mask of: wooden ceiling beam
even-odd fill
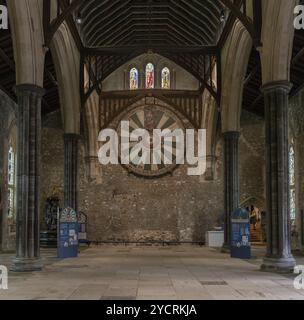
[[[295,56],[292,60],[291,65],[292,67],[296,65],[300,59],[304,56],[304,46]]]
[[[90,55],[88,54],[95,55],[123,55],[131,53],[135,51],[139,52],[143,52],[152,51],[156,53],[164,53],[186,54],[184,53],[193,54],[214,54],[218,52],[217,46],[162,46],[152,45],[148,48],[145,46],[136,45],[138,46],[107,46],[95,48],[85,48],[84,54]]]
[[[62,24],[74,13],[85,0],[74,0],[69,4],[64,0],[60,0],[58,3],[60,4],[61,12],[58,17],[57,17],[52,21],[50,21],[51,1],[52,0],[44,0],[43,4],[44,6],[44,17],[43,15],[45,38],[45,44],[48,48],[50,44],[53,38],[53,37]]]
[[[170,21],[172,28],[182,31],[185,35],[183,37],[189,39],[186,43],[208,44],[216,42],[216,38],[220,24],[220,14],[222,5],[216,4],[210,1],[202,3],[195,1],[190,2],[183,1],[179,2],[169,1],[152,1],[150,3],[143,1],[128,0],[124,6],[120,1],[97,1],[91,0],[85,5],[80,6],[83,22],[81,29],[82,36],[89,46],[97,46],[101,44],[97,42],[116,44],[116,43],[103,40],[106,34],[113,34],[108,31],[109,27],[113,32],[115,28],[117,33],[125,31],[126,27],[122,27],[122,24],[126,22],[131,25],[130,20],[137,19],[144,19],[151,23],[151,28],[147,27],[147,31],[153,31],[154,21],[161,17],[166,18]]]
[[[15,64],[8,56],[3,49],[0,48],[0,56],[9,67],[12,71],[15,71]]]
[[[261,45],[261,39],[255,27],[254,23],[250,21],[245,13],[241,12],[241,11],[238,5],[236,5],[233,1],[229,0],[218,0],[220,1],[234,14],[236,18],[238,18],[247,30],[252,38],[255,47],[260,47]],[[246,3],[246,0],[242,0],[242,4]],[[253,3],[256,0],[252,0]]]

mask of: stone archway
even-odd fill
[[[60,100],[65,133],[74,134],[80,134],[80,110],[81,106],[80,97],[79,79],[80,67],[80,55],[67,25],[64,22],[57,31],[52,40],[50,47],[53,56],[56,73],[58,79]]]
[[[224,133],[225,155],[225,241],[223,250],[228,251],[230,247],[230,216],[233,211],[239,207],[240,196],[239,183],[239,150],[240,122],[242,103],[244,81],[251,51],[253,42],[247,30],[238,19],[234,25],[232,31],[224,48],[222,56],[222,63],[224,67],[223,74],[221,109],[222,132]]]
[[[25,0],[23,1],[13,0],[7,2],[12,33],[16,70],[16,81],[17,85],[22,84],[29,84],[43,87],[44,65],[44,61],[45,53],[42,20],[43,0]]]

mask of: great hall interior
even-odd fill
[[[43,273],[52,268],[51,250],[46,248],[56,240],[57,212],[64,208],[71,207],[84,218],[86,238],[90,246],[74,267],[70,266],[71,276],[79,266],[89,264],[92,256],[96,269],[100,258],[100,277],[108,273],[137,270],[136,260],[144,271],[157,266],[153,258],[160,255],[162,273],[170,272],[170,264],[194,255],[188,269],[208,277],[220,265],[229,272],[244,269],[247,275],[292,272],[302,259],[304,250],[304,108],[304,32],[294,27],[294,8],[304,1],[288,0],[84,0],[1,0],[0,4],[8,9],[9,29],[0,31],[0,258],[11,272],[36,272],[43,282]],[[146,127],[149,115],[159,128],[206,129],[206,170],[203,176],[188,176],[187,165],[106,165],[101,165],[98,158],[100,146],[99,133],[104,128],[118,129],[121,120],[133,121],[136,127]],[[238,208],[246,208],[255,218],[250,220],[251,242],[257,256],[254,263],[239,265],[233,260],[227,261],[231,242],[231,215]],[[208,231],[224,230],[223,245],[211,254],[208,248]],[[80,292],[102,293],[93,286]],[[290,291],[290,295],[304,298],[304,292]],[[180,294],[173,281],[174,297],[179,298]],[[136,297],[136,293],[127,291],[126,297]],[[209,298],[201,291],[194,296]],[[7,297],[19,296],[16,292],[9,292]],[[141,292],[139,274],[137,296]],[[70,268],[60,264],[53,268]],[[111,268],[109,258],[115,260]],[[212,266],[212,258],[218,266]]]

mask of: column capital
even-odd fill
[[[286,80],[281,80],[283,81],[275,81],[264,84],[261,88],[262,93],[270,93],[277,90],[282,90],[286,91],[287,95],[290,92],[293,86],[294,85],[290,82]]]
[[[18,94],[30,93],[34,93],[41,97],[43,97],[45,94],[46,90],[43,88],[39,86],[32,84],[19,84],[14,87],[14,90],[18,96]]]

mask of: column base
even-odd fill
[[[225,253],[230,254],[231,253],[231,249],[229,244],[223,244],[222,248],[221,249],[221,253]]]
[[[294,271],[294,267],[296,266],[296,262],[292,255],[291,256],[287,258],[265,257],[261,266],[261,270],[267,272],[287,273],[293,273]]]
[[[41,259],[37,258],[32,258],[34,259],[28,258],[14,258],[13,261],[13,263],[10,269],[10,271],[17,272],[26,272],[41,271],[43,266],[42,263]]]

